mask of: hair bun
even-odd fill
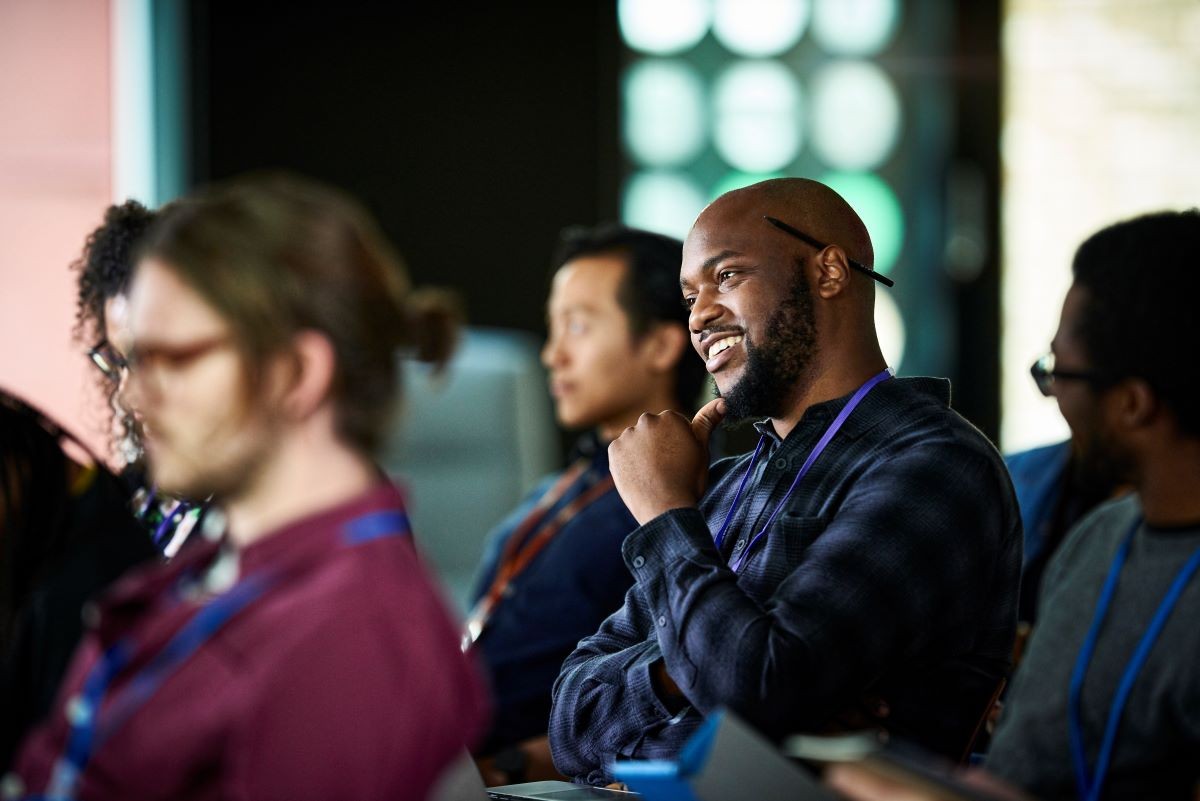
[[[444,369],[457,347],[461,329],[465,322],[464,305],[459,295],[451,290],[439,288],[424,288],[411,292],[408,299],[408,316],[411,327],[410,342],[414,348],[416,358],[420,361],[433,364],[436,370]]]

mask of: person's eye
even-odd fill
[[[684,296],[682,299],[682,304],[685,310],[691,310],[696,302],[696,296]]]
[[[726,284],[728,281],[733,279],[737,274],[737,270],[727,269],[718,271],[717,276],[717,283],[720,285]]]
[[[578,335],[585,334],[588,329],[587,325],[582,321],[576,320],[569,322],[566,326],[566,333],[573,335]]]

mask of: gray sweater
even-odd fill
[[[986,763],[989,770],[1047,801],[1077,798],[1069,741],[1067,705],[1070,677],[1089,628],[1115,553],[1142,511],[1135,496],[1101,506],[1074,528],[1047,570],[1042,584],[1039,621],[1012,687]],[[1200,578],[1197,574],[1186,588],[1137,678],[1123,714],[1103,794],[1103,799],[1191,799],[1200,773]],[[1094,770],[1111,704],[1122,675],[1140,639],[1181,567],[1200,546],[1200,527],[1165,530],[1142,527],[1137,532],[1083,684],[1082,719],[1090,772]]]

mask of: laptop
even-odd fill
[[[607,799],[609,801],[629,801],[643,798],[638,793],[578,785],[560,781],[540,781],[487,788],[489,798],[505,801],[509,800],[564,801],[583,801]]]

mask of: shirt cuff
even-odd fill
[[[689,507],[670,510],[654,518],[628,535],[622,546],[622,554],[625,562],[635,580],[640,582],[660,573],[682,556],[694,556],[702,554],[720,564],[722,560],[715,547],[704,516],[698,509]]]

